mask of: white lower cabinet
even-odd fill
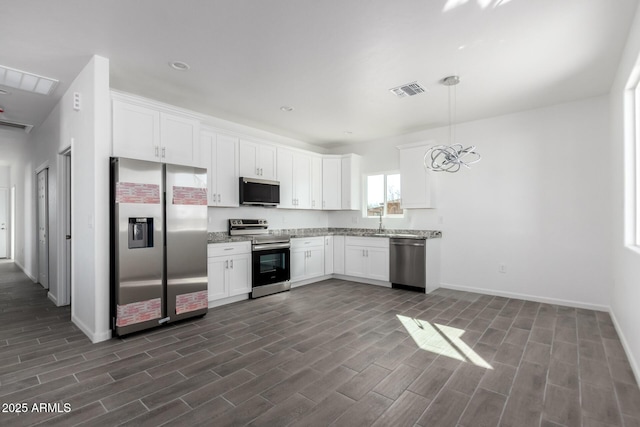
[[[324,242],[324,237],[313,237],[309,238],[291,238],[291,258],[290,262],[291,268],[291,277],[290,281],[294,282],[317,277],[323,276],[325,264],[324,257],[325,253]]]
[[[249,241],[245,242],[209,244],[208,249],[208,290],[209,302],[243,294],[247,294],[251,292],[251,246]]]
[[[333,274],[345,274],[345,236],[333,235]]]
[[[324,236],[324,274],[329,275],[334,273],[334,249],[333,236]]]
[[[389,238],[355,237],[347,236],[345,239],[345,258],[344,274],[350,276],[358,277],[376,280],[385,281],[389,280]]]

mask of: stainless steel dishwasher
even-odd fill
[[[426,255],[425,240],[413,238],[390,238],[390,280],[392,287],[397,288],[417,290],[424,292],[426,288]]]

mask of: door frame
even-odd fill
[[[59,152],[58,161],[58,174],[57,178],[58,192],[58,204],[57,208],[58,214],[57,228],[59,237],[57,242],[58,254],[57,273],[58,281],[58,292],[56,304],[59,306],[70,305],[71,301],[72,272],[71,267],[72,258],[71,253],[66,236],[71,234],[71,219],[72,207],[71,188],[72,184],[71,175],[72,171],[71,164],[72,147],[68,146]]]
[[[11,229],[12,231],[11,222],[11,214],[10,189],[7,187],[0,187],[0,190],[4,190],[4,195],[0,195],[0,197],[4,197],[5,207],[5,229],[6,233],[5,242],[5,255],[4,259],[11,259]]]
[[[39,233],[38,225],[39,223],[39,205],[40,203],[38,199],[38,175],[45,170],[47,170],[47,180],[45,192],[47,197],[46,204],[46,223],[47,231],[46,235],[47,247],[46,251],[47,261],[47,282],[46,287],[42,286],[49,291],[49,296],[51,299],[51,288],[50,284],[51,280],[51,267],[50,263],[51,259],[50,254],[50,241],[51,227],[49,223],[50,213],[49,199],[50,171],[50,165],[48,160],[47,160],[35,169],[34,184],[35,189],[34,193],[35,197],[35,219],[36,265],[36,283],[42,284],[40,281],[40,260]]]

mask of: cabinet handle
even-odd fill
[[[230,248],[225,248],[224,250],[226,251],[230,251],[235,249],[232,247],[228,247]]]
[[[368,257],[368,250],[366,250],[366,257]]]
[[[227,261],[229,260],[225,261],[225,269],[226,269],[230,268],[228,267],[229,261]]]
[[[233,269],[233,260],[230,260],[230,268]]]
[[[166,149],[164,146],[162,149],[162,158],[165,158],[166,150]]]
[[[155,156],[158,157],[159,157],[159,147],[157,146],[155,146]]]
[[[221,196],[222,195],[218,194],[218,203],[222,202],[221,201]]]

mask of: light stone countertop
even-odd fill
[[[299,238],[338,235],[343,236],[372,237],[398,237],[418,239],[430,239],[442,237],[442,232],[438,230],[417,230],[395,229],[385,229],[382,233],[378,233],[378,229],[360,228],[304,228],[300,229],[278,229],[270,230],[271,233],[277,235],[288,235],[292,238]],[[208,243],[224,243],[246,241],[250,241],[252,237],[246,236],[229,236],[227,231],[222,232],[208,232]]]

